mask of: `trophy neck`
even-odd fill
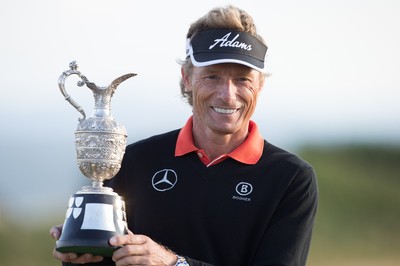
[[[103,187],[103,182],[101,181],[94,180],[96,181],[92,181],[92,187],[96,189],[102,189]]]
[[[93,89],[92,87],[92,90],[94,94],[95,103],[94,108],[94,114],[92,114],[96,117],[107,117],[111,116],[111,109],[110,105],[113,92],[114,92],[114,88],[110,87],[106,88],[99,88]]]
[[[111,111],[109,107],[110,106],[102,107],[97,107],[97,105],[94,109],[94,111],[93,116],[96,117],[111,117]]]
[[[90,186],[83,186],[81,190],[77,193],[103,193],[114,194],[113,189],[109,187],[104,187],[102,181],[92,181],[92,185]]]

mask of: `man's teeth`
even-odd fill
[[[227,109],[223,108],[213,107],[213,108],[216,112],[226,114],[230,114],[234,113],[237,109]]]

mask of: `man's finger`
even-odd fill
[[[56,226],[52,226],[50,230],[50,234],[53,239],[57,240],[59,239],[61,234],[62,228],[63,225],[54,225]]]
[[[103,260],[103,257],[90,254],[77,255],[76,253],[63,253],[59,252],[54,249],[53,252],[53,256],[57,259],[64,262],[70,262],[76,264],[88,263],[92,263],[99,262]]]
[[[75,253],[63,253],[59,252],[54,249],[53,252],[53,256],[57,259],[66,262],[70,262],[78,258],[78,255]]]
[[[110,239],[109,241],[110,245],[114,246],[129,245],[140,245],[146,243],[147,239],[145,236],[141,235],[136,235],[132,233],[131,234],[119,236],[115,236],[111,238]]]

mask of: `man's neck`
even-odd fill
[[[197,147],[205,152],[205,153],[210,160],[213,160],[221,156],[221,155],[228,154],[234,150],[243,143],[247,136],[249,130],[243,130],[236,132],[233,134],[225,134],[212,131],[208,128],[204,128],[196,127],[195,122],[193,125],[193,132],[194,142]]]

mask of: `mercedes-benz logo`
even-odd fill
[[[177,175],[175,171],[171,169],[164,169],[157,172],[153,175],[152,181],[152,185],[155,190],[160,191],[164,191],[169,190],[173,188],[177,182]]]

